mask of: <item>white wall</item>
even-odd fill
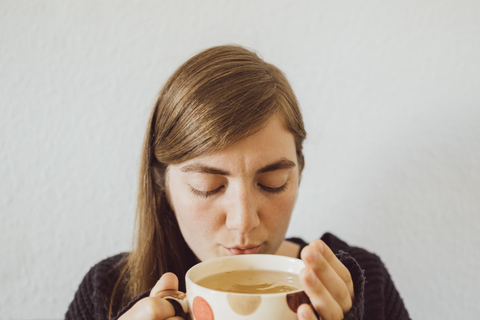
[[[217,1],[121,1],[117,0],[47,1],[0,1],[0,287],[0,318],[5,319],[35,319],[62,318],[84,274],[99,260],[130,248],[140,147],[149,111],[161,86],[179,64],[202,49],[218,44],[237,43],[256,49],[267,60],[285,70],[301,102],[309,134],[305,149],[307,163],[292,224],[288,233],[311,240],[330,230],[345,240],[379,254],[388,267],[413,319],[475,318],[479,315],[480,216],[480,2],[476,0],[328,1]]]

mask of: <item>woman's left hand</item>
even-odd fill
[[[301,257],[306,267],[300,272],[300,279],[305,291],[311,302],[312,306],[306,304],[301,305],[297,311],[299,320],[316,320],[317,318],[313,312],[312,307],[317,311],[322,320],[339,320],[343,319],[345,314],[352,308],[352,303],[354,299],[354,291],[352,279],[349,271],[338,259],[328,246],[322,240],[314,240],[302,250]]]

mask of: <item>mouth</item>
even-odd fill
[[[233,247],[229,248],[225,247],[226,250],[232,255],[250,254],[254,254],[258,253],[259,250],[261,245],[253,247],[244,247],[246,248],[238,247]]]

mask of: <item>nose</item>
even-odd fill
[[[225,207],[226,213],[226,226],[228,229],[237,231],[244,234],[249,232],[260,224],[260,219],[258,209],[257,200],[253,190],[247,186],[242,186],[232,191],[232,194],[227,202]]]

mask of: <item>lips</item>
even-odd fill
[[[229,253],[233,255],[248,254],[257,254],[260,248],[260,244],[259,246],[251,247],[240,248],[240,247],[229,248],[225,248]]]

